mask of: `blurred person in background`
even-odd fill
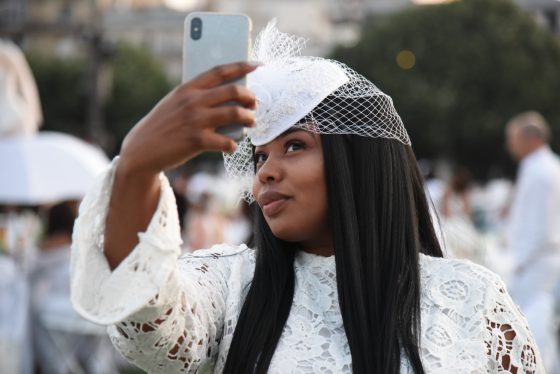
[[[250,205],[245,201],[241,201],[236,207],[236,209],[231,209],[226,216],[227,219],[227,223],[224,229],[224,241],[228,243],[234,243],[238,245],[244,243],[252,243],[252,234],[253,230],[252,223],[252,218]]]
[[[245,204],[239,202],[239,198],[235,192],[236,188],[222,175],[200,171],[190,177],[185,187],[186,191],[186,199],[188,208],[183,229],[184,249],[191,252],[201,248],[208,248],[215,244],[222,243],[228,243],[237,245],[248,242],[251,232],[251,224]]]
[[[472,212],[471,192],[473,184],[472,175],[469,170],[464,167],[458,166],[455,169],[444,191],[440,202],[439,209],[446,247],[448,255],[459,258],[466,258],[478,263],[482,263],[481,252],[481,238],[472,220]]]
[[[470,217],[472,210],[469,192],[472,185],[472,176],[468,169],[464,167],[456,167],[450,180],[443,194],[441,205],[441,213],[445,216],[460,215]]]
[[[508,219],[507,238],[507,245],[513,258],[513,267],[510,282],[511,295],[524,312],[541,350],[549,374],[560,373],[557,343],[557,327],[554,312],[554,290],[560,279],[560,159],[549,149],[550,131],[549,126],[543,116],[536,112],[531,111],[522,113],[512,118],[506,125],[506,144],[509,152],[515,160],[519,161],[519,167],[515,193]]]
[[[81,372],[105,374],[117,372],[113,358],[113,350],[103,328],[95,325],[81,318],[73,311],[70,301],[70,256],[73,225],[77,214],[77,201],[65,201],[50,207],[47,212],[45,233],[30,274],[32,322],[32,331],[35,356],[35,369],[37,373],[47,373],[52,374]]]
[[[418,160],[418,165],[424,179],[424,186],[428,197],[431,202],[431,208],[437,209],[438,214],[441,202],[445,189],[446,183],[440,178],[436,174],[436,167],[435,162],[425,159]]]
[[[33,353],[28,349],[31,341],[30,330],[28,285],[25,276],[16,260],[4,251],[0,250],[0,373],[12,373],[31,374],[33,370],[31,362],[33,358]],[[4,248],[2,241],[2,230],[0,226],[0,247]]]
[[[223,229],[226,223],[225,218],[216,208],[217,202],[216,192],[214,187],[217,182],[216,178],[212,174],[204,172],[198,172],[191,177],[187,186],[187,200],[189,204],[189,208],[186,219],[185,234],[185,243],[187,251],[192,251],[201,248],[207,248],[215,244],[224,242]]]
[[[11,41],[0,38],[0,137],[24,134],[28,135],[36,132],[42,121],[42,112],[37,87],[31,71],[23,53],[18,46]]]
[[[33,352],[29,348],[32,344],[32,333],[33,327],[30,312],[30,290],[28,277],[37,254],[37,242],[42,228],[37,206],[0,205],[0,373],[8,373],[27,374],[33,372]]]

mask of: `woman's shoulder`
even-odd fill
[[[468,260],[434,257],[421,254],[420,259],[421,291],[424,301],[445,307],[452,307],[465,316],[481,312],[489,305],[502,298],[507,297],[507,291],[504,283],[498,275],[483,266],[474,263]]]
[[[441,278],[442,276],[447,279],[454,279],[472,283],[484,282],[493,281],[491,282],[502,281],[496,273],[481,265],[472,262],[466,259],[462,259],[441,257],[435,257],[423,254],[420,254],[420,265],[421,275],[430,278]]]
[[[527,326],[526,320],[507,292],[505,284],[497,274],[482,266],[466,260],[458,259],[439,258],[420,255],[421,281],[422,344],[429,357],[437,358],[430,362],[437,363],[446,362],[455,368],[444,372],[457,372],[468,363],[475,369],[471,372],[497,372],[497,368],[524,367],[526,372],[541,372],[541,364],[533,337]],[[450,349],[442,349],[447,343]],[[452,347],[460,347],[462,353]]]

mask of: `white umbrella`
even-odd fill
[[[21,136],[0,139],[0,204],[11,205],[37,205],[64,200],[79,199],[83,197],[92,184],[97,175],[107,167],[109,160],[101,150],[75,137],[65,134],[53,132],[40,132],[33,136]]]

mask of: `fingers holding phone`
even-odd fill
[[[196,79],[178,86],[160,101],[128,134],[123,143],[120,160],[120,168],[128,173],[156,174],[163,170],[177,166],[204,151],[216,151],[233,152],[236,147],[235,140],[216,131],[234,122],[242,127],[253,126],[255,119],[253,109],[256,104],[255,96],[246,88],[241,86],[215,84],[214,88],[204,88],[204,82],[214,82],[219,80],[220,75],[215,69],[202,74]],[[242,77],[254,70],[256,66],[247,63],[226,65],[223,69],[233,69],[235,78]],[[235,105],[221,105],[219,104],[235,102]]]
[[[183,54],[183,83],[159,102],[154,109],[139,122],[127,136],[123,144],[120,163],[123,170],[127,164],[130,170],[145,173],[154,173],[174,167],[186,161],[201,152],[211,150],[231,152],[236,148],[235,140],[240,140],[244,134],[244,128],[254,123],[255,96],[246,88],[246,75],[259,66],[248,62],[251,22],[247,15],[195,12],[188,15],[185,21],[185,32]]]
[[[238,61],[234,62],[227,62],[223,64],[208,68],[207,70],[201,72],[195,76],[186,80],[191,86],[201,88],[212,88],[229,84],[235,84],[246,88],[246,76],[248,68],[251,71],[262,65],[258,62]]]
[[[250,109],[255,109],[256,98],[253,92],[246,88],[246,87],[234,84],[227,84],[229,85],[220,86],[210,89],[205,90],[201,94],[198,100],[200,100],[201,104],[211,107],[234,103],[240,106]]]

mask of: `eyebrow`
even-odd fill
[[[285,137],[295,132],[309,132],[304,129],[296,127],[292,127],[290,128],[276,137],[275,139],[280,139]],[[262,144],[261,146],[257,146],[253,147],[253,154],[257,148],[262,147]]]

